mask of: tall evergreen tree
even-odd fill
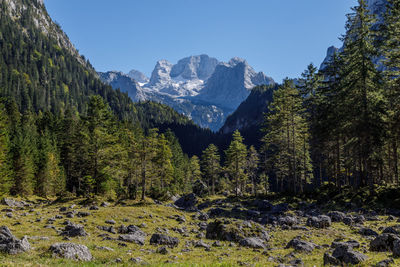
[[[155,158],[156,166],[158,173],[159,180],[159,184],[161,191],[164,191],[169,186],[172,179],[173,171],[173,167],[171,161],[172,157],[172,153],[167,140],[166,139],[164,134],[160,134],[157,143],[156,154]]]
[[[239,195],[240,185],[244,181],[246,176],[245,172],[246,164],[247,148],[243,143],[243,139],[239,131],[237,129],[232,136],[232,140],[228,148],[225,152],[226,156],[225,167],[228,173],[232,179],[234,184],[234,189],[236,197]]]
[[[385,67],[384,76],[384,90],[387,101],[387,105],[386,109],[387,113],[388,129],[388,134],[389,138],[387,146],[388,148],[388,153],[387,153],[389,169],[387,176],[392,177],[391,182],[400,182],[399,177],[399,162],[398,155],[399,151],[400,125],[400,48],[400,1],[396,0],[388,0],[383,23],[379,32],[380,34],[380,54],[382,54],[384,58],[382,63]]]
[[[374,59],[378,56],[378,51],[374,44],[376,36],[372,28],[376,21],[373,15],[369,11],[365,0],[358,0],[359,5],[353,8],[353,13],[347,15],[348,20],[346,24],[346,34],[343,39],[344,43],[344,49],[341,57],[343,61],[343,68],[340,74],[341,78],[341,82],[339,95],[341,104],[342,115],[344,121],[342,130],[347,137],[346,147],[350,150],[354,159],[353,164],[354,173],[358,174],[359,181],[361,185],[372,184],[379,177],[380,162],[379,158],[381,157],[385,125],[384,122],[384,101],[380,75],[374,63]]]
[[[268,165],[274,172],[280,186],[280,190],[284,190],[284,183],[291,192],[302,191],[305,183],[310,181],[312,177],[312,169],[309,151],[309,129],[308,124],[304,116],[304,109],[302,105],[302,99],[299,92],[291,80],[286,79],[283,84],[278,90],[274,92],[274,98],[269,108],[271,112],[266,118],[266,123],[267,127],[265,130],[267,133],[262,140],[264,144],[263,149],[269,153],[268,160]]]
[[[254,146],[251,146],[248,151],[248,153],[246,161],[247,161],[246,170],[247,175],[250,179],[250,180],[252,187],[252,193],[255,197],[257,194],[257,183],[256,179],[259,161],[259,156],[257,151]]]
[[[92,96],[90,99],[87,116],[85,119],[87,144],[88,152],[88,169],[87,175],[91,177],[95,184],[94,193],[112,193],[115,187],[114,173],[115,169],[114,168],[118,162],[117,157],[119,150],[116,145],[117,141],[115,120],[108,106],[104,102],[102,98],[98,96]]]
[[[202,157],[202,163],[201,161],[203,172],[204,178],[207,182],[209,190],[210,189],[211,189],[210,194],[215,195],[216,191],[216,183],[218,182],[221,169],[220,162],[220,156],[217,148],[214,144],[210,144],[203,152]]]
[[[9,131],[9,123],[5,108],[3,104],[0,104],[0,195],[4,195],[9,193],[12,185],[12,180],[11,169],[9,163],[9,152],[10,148]]]
[[[195,155],[190,158],[189,169],[189,178],[187,182],[189,184],[193,185],[193,184],[196,180],[200,180],[202,175],[200,167],[200,162],[199,158]]]

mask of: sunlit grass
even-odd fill
[[[197,240],[196,234],[191,231],[198,229],[197,221],[192,218],[193,213],[188,213],[172,208],[154,204],[150,199],[145,202],[131,201],[126,201],[126,206],[117,206],[113,203],[109,206],[92,211],[79,204],[85,199],[75,199],[64,203],[60,202],[52,205],[41,205],[33,207],[34,211],[15,209],[13,218],[5,217],[5,212],[1,212],[1,224],[9,227],[15,236],[20,238],[26,235],[30,237],[48,237],[50,240],[30,239],[32,250],[26,253],[15,255],[0,254],[0,266],[132,266],[131,258],[140,258],[151,266],[237,266],[241,264],[249,264],[253,266],[277,266],[279,261],[285,262],[289,254],[293,252],[295,257],[301,258],[306,266],[322,266],[324,253],[335,239],[355,239],[361,243],[360,251],[370,258],[362,266],[370,266],[389,257],[391,253],[372,253],[368,251],[370,239],[360,236],[356,230],[341,223],[335,223],[328,229],[317,229],[309,228],[309,231],[295,230],[283,230],[279,227],[265,226],[271,236],[267,251],[249,249],[237,246],[231,247],[228,242],[221,242],[224,247],[212,247],[210,252],[200,248],[189,246],[190,252],[181,252],[186,246],[186,241]],[[97,235],[107,233],[98,229],[97,225],[108,225],[104,222],[110,219],[116,220],[115,229],[122,224],[147,225],[141,229],[147,233],[146,242],[144,246],[128,243],[126,247],[120,246],[118,241],[103,240]],[[47,229],[43,227],[48,224],[47,220],[60,213],[59,207],[66,207],[76,204],[75,211],[88,211],[93,215],[82,218],[70,218],[57,219],[53,224],[58,231],[64,227],[63,223],[66,219],[83,225],[90,236],[73,238],[69,241],[65,241],[54,229]],[[90,250],[94,258],[92,262],[85,263],[55,258],[48,251],[49,247],[55,242],[72,242],[86,245]],[[151,234],[155,233],[157,228],[167,228],[170,236],[178,237],[180,241],[179,246],[173,249],[169,249],[170,253],[166,255],[155,253],[157,247],[148,244]],[[292,239],[297,236],[321,246],[309,254],[295,252],[291,249],[286,249],[286,244]],[[377,222],[366,222],[364,226],[369,227],[378,232],[380,227],[396,225],[393,221],[386,221],[386,217],[380,217],[384,220]],[[186,227],[188,235],[187,238],[171,229],[175,227]],[[185,216],[186,222],[180,223],[171,217],[175,215]],[[97,248],[103,246],[111,248],[114,251],[101,250]],[[222,199],[221,197],[211,197],[206,200],[213,201]],[[202,239],[210,245],[215,241]],[[235,199],[230,199],[230,204],[235,205]],[[400,267],[400,261],[396,259],[396,265]],[[118,237],[118,234],[108,234],[113,237]],[[122,263],[116,263],[116,259],[121,259]],[[7,207],[0,204],[0,210]],[[39,218],[43,218],[39,223],[35,220]],[[22,215],[27,212],[26,216]]]

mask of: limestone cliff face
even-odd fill
[[[248,97],[252,88],[258,85],[269,85],[274,84],[274,81],[261,72],[256,72],[244,59],[234,58],[227,63],[218,61],[218,60],[207,55],[199,55],[184,58],[173,64],[165,60],[158,61],[152,73],[150,78],[137,71],[131,71],[129,76],[135,75],[136,79],[130,81],[125,74],[113,72],[99,73],[104,80],[115,88],[119,88],[129,94],[134,101],[139,101],[144,99],[156,101],[170,106],[180,113],[185,115],[202,127],[209,128],[214,131],[218,131],[225,121],[227,117]]]

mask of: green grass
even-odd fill
[[[201,248],[195,248],[190,246],[191,252],[180,252],[185,246],[186,241],[197,240],[194,233],[190,233],[192,229],[198,229],[197,225],[198,221],[193,220],[190,213],[183,212],[175,209],[150,203],[128,202],[126,207],[110,205],[97,211],[90,211],[92,215],[88,217],[68,219],[73,222],[83,224],[90,236],[73,238],[69,241],[65,241],[55,230],[43,228],[47,223],[47,219],[59,214],[59,207],[77,204],[75,210],[89,211],[79,204],[84,199],[75,199],[67,202],[35,207],[26,217],[21,215],[28,210],[16,210],[13,218],[4,217],[5,212],[1,212],[0,225],[6,225],[19,238],[25,235],[30,236],[47,236],[50,240],[29,240],[33,249],[26,253],[15,255],[0,254],[0,266],[7,266],[133,266],[129,259],[139,257],[152,266],[238,266],[240,262],[256,266],[277,266],[278,262],[270,262],[269,257],[284,259],[286,255],[292,253],[294,249],[285,249],[287,243],[296,236],[300,236],[304,239],[320,245],[330,245],[336,238],[353,239],[358,240],[362,246],[360,251],[370,258],[362,266],[370,266],[388,257],[391,253],[369,253],[369,239],[357,234],[355,230],[341,223],[335,223],[328,229],[310,229],[310,231],[273,229],[269,226],[265,226],[271,236],[267,252],[239,247],[230,247],[228,242],[221,242],[224,247],[214,247],[208,252]],[[127,247],[120,247],[117,241],[102,241],[98,234],[107,233],[97,229],[97,225],[105,225],[107,219],[115,219],[117,228],[120,224],[148,225],[141,229],[148,234],[145,246],[127,243]],[[57,242],[72,242],[86,245],[90,250],[94,258],[93,262],[85,263],[55,258],[48,252],[50,245]],[[180,238],[180,243],[177,248],[171,249],[167,256],[152,252],[157,248],[148,244],[151,234],[155,233],[157,227],[169,229],[169,235]],[[315,249],[311,254],[294,252],[295,256],[301,258],[306,266],[323,266],[323,255],[327,248]],[[365,226],[370,227],[379,233],[378,228],[397,224],[393,222],[387,222],[385,217],[380,222],[366,222]],[[189,237],[184,237],[170,229],[174,227],[184,227],[188,229]],[[172,215],[185,215],[186,223],[180,223],[173,219],[168,219]],[[65,218],[57,220],[53,225],[58,229],[62,229]],[[114,249],[114,251],[106,251],[97,249],[98,246],[105,246]],[[117,258],[122,259],[122,263],[114,263]],[[202,239],[211,245],[213,240]],[[44,219],[40,222],[34,222],[39,217]],[[395,266],[400,266],[400,261],[396,260]],[[210,199],[210,201],[217,200],[217,196]],[[118,234],[109,234],[115,238]],[[0,209],[7,208],[0,205]],[[130,222],[123,222],[126,218]],[[17,221],[21,225],[14,225]],[[35,214],[40,211],[40,215]]]

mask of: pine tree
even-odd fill
[[[8,125],[9,123],[4,105],[0,103],[0,195],[10,194],[10,189],[12,185],[12,179],[11,181],[12,176],[10,175],[11,169],[9,165],[9,153],[10,147],[9,132]]]
[[[201,175],[202,175],[200,167],[200,162],[199,158],[195,155],[190,158],[189,169],[189,178],[187,182],[189,184],[193,185],[196,180],[201,180]]]
[[[160,134],[157,143],[156,154],[155,158],[156,166],[158,174],[160,186],[161,191],[163,192],[169,185],[172,179],[173,171],[173,167],[171,161],[172,157],[172,153],[167,140],[166,139],[164,134]]]
[[[263,147],[264,152],[268,154],[267,164],[274,172],[278,182],[281,192],[284,188],[284,183],[291,192],[302,191],[305,183],[310,181],[312,177],[312,169],[309,151],[309,130],[307,122],[304,116],[304,109],[302,106],[302,99],[299,92],[294,85],[293,81],[286,79],[283,84],[278,90],[274,92],[274,98],[269,108],[270,112],[266,118],[266,122],[267,128],[263,130],[267,133],[262,140],[264,144]]]
[[[155,147],[158,135],[158,129],[150,129],[149,133],[147,137],[143,135],[139,137],[137,152],[137,155],[140,163],[141,177],[141,185],[142,189],[141,196],[141,200],[144,202],[148,183],[148,178],[150,178],[150,188],[152,188],[154,172],[153,163],[155,159],[156,148]]]
[[[308,65],[306,70],[302,73],[302,77],[299,82],[300,85],[298,86],[303,99],[303,106],[305,110],[305,117],[308,122],[310,134],[310,152],[311,158],[316,165],[321,164],[322,156],[322,152],[318,145],[321,141],[319,137],[318,129],[318,125],[320,122],[319,113],[318,115],[319,108],[323,103],[323,99],[321,95],[322,75],[318,71],[318,67],[317,69],[312,63]]]
[[[87,175],[91,176],[95,183],[95,193],[107,193],[112,195],[115,188],[115,168],[118,164],[118,152],[121,151],[117,145],[117,140],[115,120],[108,106],[104,102],[102,98],[98,96],[91,96],[88,108],[88,114],[84,121],[85,121],[88,153],[88,171]]]
[[[400,182],[399,177],[399,163],[398,156],[400,132],[400,50],[400,1],[396,0],[388,0],[386,12],[384,18],[384,24],[382,24],[382,29],[380,29],[380,54],[384,56],[383,62],[382,62],[385,67],[384,76],[385,96],[387,100],[387,107],[388,135],[389,139],[387,144],[388,150],[388,159],[389,171],[387,176],[392,177],[391,182]]]
[[[374,63],[374,59],[379,54],[374,44],[376,36],[372,29],[372,27],[376,21],[367,8],[366,0],[359,0],[359,6],[353,8],[353,13],[347,15],[348,20],[346,24],[346,34],[343,39],[344,43],[344,50],[341,56],[343,63],[343,68],[340,74],[341,78],[340,90],[338,94],[344,122],[342,131],[346,137],[346,142],[345,146],[349,149],[353,159],[353,168],[359,179],[360,185],[372,184],[379,176],[381,150],[383,143],[383,137],[385,126],[383,119],[384,117],[384,101],[380,75]]]
[[[252,187],[252,193],[255,197],[257,194],[257,186],[256,179],[258,167],[259,160],[259,156],[257,151],[254,146],[251,146],[248,151],[247,160],[246,171],[247,175],[250,179],[250,180]]]
[[[324,79],[323,84],[319,90],[319,96],[320,100],[317,106],[317,121],[316,128],[313,133],[318,135],[317,149],[321,152],[318,169],[318,177],[322,177],[322,174],[329,178],[331,183],[339,187],[342,185],[349,185],[356,182],[353,176],[356,171],[354,164],[355,161],[350,146],[348,145],[349,137],[346,132],[346,128],[348,121],[347,113],[349,108],[345,100],[348,99],[347,92],[343,89],[346,65],[343,53],[335,52],[328,65],[322,72]]]
[[[209,190],[211,189],[210,194],[215,195],[216,191],[216,185],[219,179],[219,175],[221,170],[220,161],[220,156],[217,148],[214,144],[210,144],[203,152],[201,162],[204,178],[207,182]]]
[[[19,118],[18,112],[12,112],[16,117],[16,125],[12,125],[12,129],[11,134],[13,138],[11,142],[11,151],[12,165],[14,177],[14,183],[11,192],[16,195],[29,196],[34,193],[36,167],[34,159],[37,158],[37,131],[34,122],[33,114],[27,113],[23,115],[22,119]]]
[[[246,164],[247,148],[243,143],[243,139],[239,131],[237,129],[232,136],[232,140],[228,148],[225,152],[226,156],[225,166],[228,173],[233,180],[234,184],[235,195],[238,197],[241,183],[245,180],[246,175],[245,172]]]

